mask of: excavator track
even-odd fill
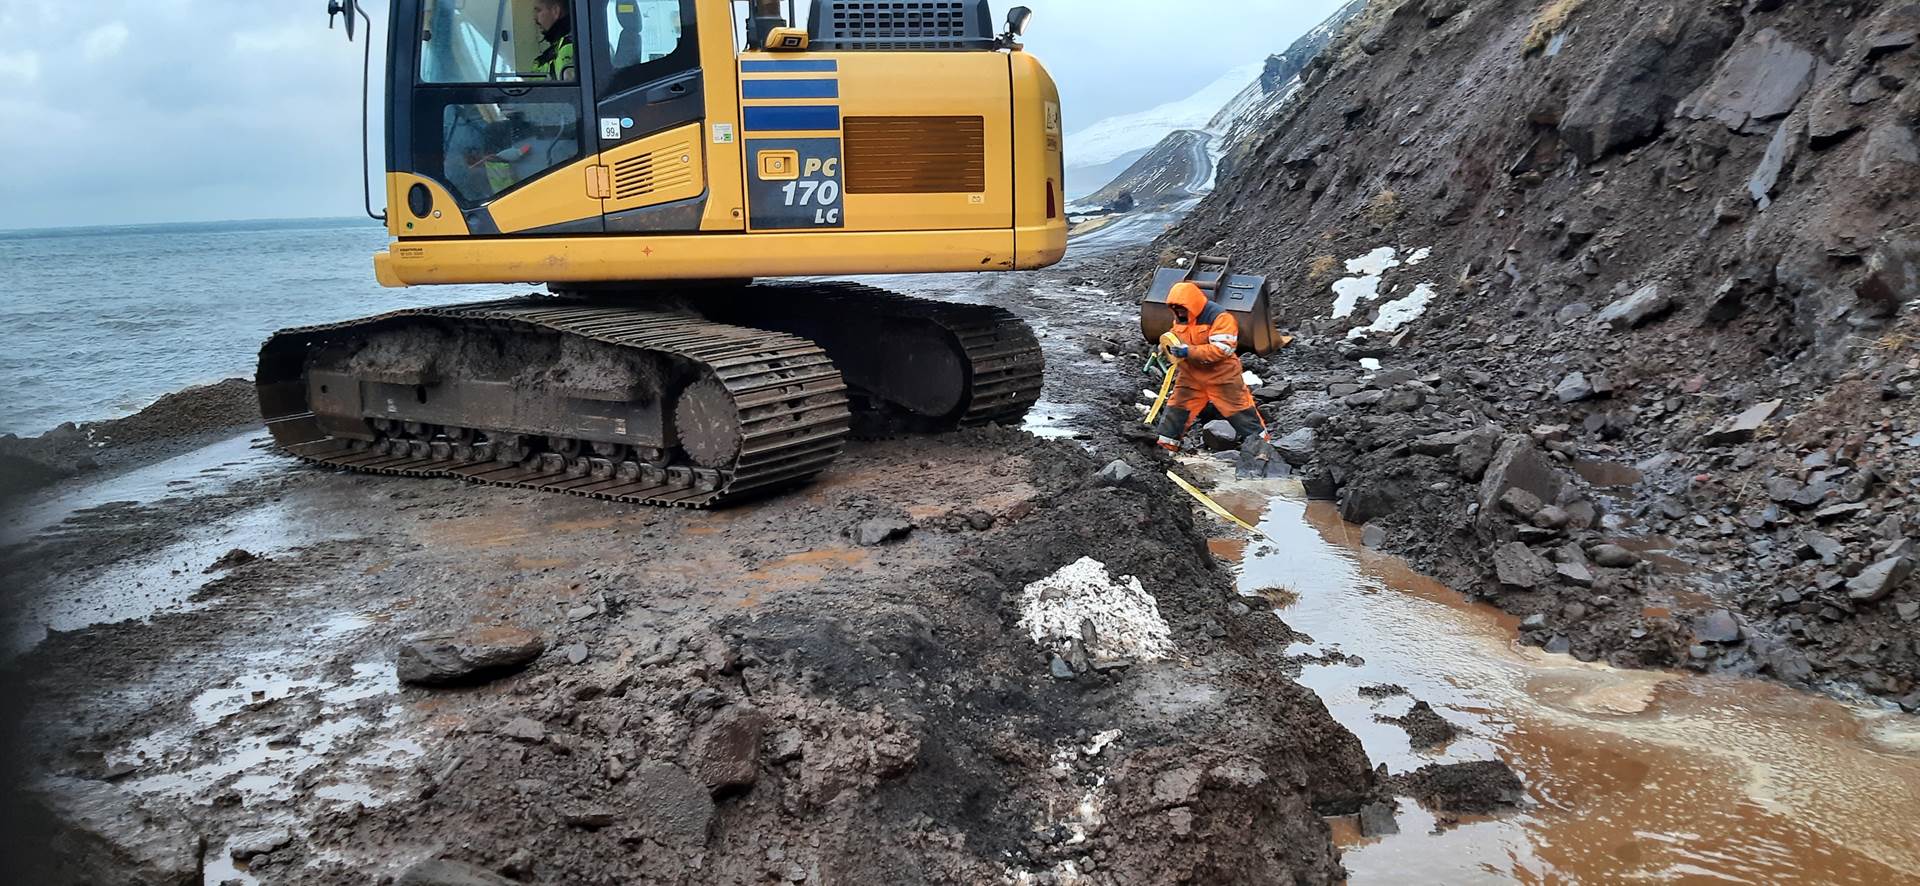
[[[257,378],[263,413],[274,439],[292,455],[316,464],[382,474],[450,478],[644,504],[700,509],[806,482],[830,464],[843,448],[851,420],[845,381],[819,346],[798,337],[617,304],[529,298],[398,311],[355,321],[282,330],[263,345]],[[678,405],[670,407],[664,386],[652,407],[668,438],[657,445],[628,445],[612,432],[586,437],[543,435],[538,427],[490,428],[477,421],[438,423],[408,416],[429,411],[432,378],[403,379],[404,369],[375,379],[351,379],[351,403],[359,404],[367,388],[389,392],[384,411],[340,407],[341,392],[332,391],[315,369],[328,348],[347,352],[381,333],[440,336],[466,349],[472,340],[519,341],[531,336],[557,336],[592,343],[596,361],[656,361],[691,380],[671,393]],[[608,427],[626,433],[616,396],[594,396],[615,405],[543,398],[533,404],[561,410],[556,427]],[[517,405],[470,397],[469,413],[482,416]],[[418,390],[418,405],[390,395],[392,390]]]
[[[905,432],[929,433],[1022,420],[1041,395],[1045,366],[1044,354],[1031,328],[1009,311],[993,306],[946,302],[903,295],[860,284],[827,282],[758,284],[701,301],[698,308],[711,319],[798,335],[821,345],[841,369],[855,395],[856,435],[877,438]]]

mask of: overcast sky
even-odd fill
[[[47,226],[351,215],[361,212],[359,154],[360,46],[327,29],[322,0],[0,0],[0,72],[10,83],[0,94],[0,156],[7,159],[0,180],[0,229]],[[1026,43],[1061,81],[1068,129],[1189,95],[1228,70],[1278,51],[1341,5],[1332,0],[1025,0],[1036,12]],[[376,31],[384,34],[384,2],[373,0]],[[996,16],[1014,4],[994,0]]]

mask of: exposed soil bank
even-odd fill
[[[250,380],[236,378],[168,394],[133,415],[122,418],[74,424],[68,423],[34,437],[0,436],[0,505],[25,492],[100,468],[104,464],[124,463],[152,457],[163,446],[184,441],[203,441],[208,434],[259,424],[258,400]]]

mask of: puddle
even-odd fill
[[[1587,460],[1575,460],[1572,465],[1575,472],[1590,485],[1600,488],[1630,488],[1641,482],[1643,478],[1642,472],[1632,466],[1611,462]]]
[[[1313,657],[1336,650],[1365,660],[1360,666],[1306,666],[1301,678],[1362,741],[1371,759],[1399,773],[1432,762],[1498,758],[1513,766],[1528,784],[1528,803],[1520,812],[1436,830],[1434,817],[1403,798],[1397,835],[1368,840],[1344,821],[1337,828],[1352,883],[1720,881],[1782,883],[1920,884],[1920,719],[1851,707],[1760,681],[1608,668],[1516,645],[1514,618],[1464,599],[1392,558],[1361,549],[1358,530],[1341,522],[1331,504],[1303,502],[1296,485],[1267,482],[1257,488],[1278,493],[1261,508],[1248,508],[1245,496],[1223,496],[1277,541],[1249,543],[1240,569],[1242,593],[1266,592],[1290,626],[1314,638],[1289,652]],[[1412,702],[1406,697],[1368,698],[1359,689],[1378,684],[1401,684],[1467,733],[1437,754],[1414,752],[1404,732],[1373,717],[1401,715]]]
[[[263,438],[258,432],[251,431],[99,482],[89,482],[77,489],[63,490],[57,487],[41,499],[29,502],[8,516],[0,531],[0,544],[17,543],[52,527],[78,513],[112,503],[146,503],[173,496],[197,496],[218,493],[267,466],[285,461],[266,448],[255,448],[255,441]]]
[[[215,560],[232,548],[243,548],[267,558],[328,539],[351,537],[342,529],[324,530],[310,519],[312,515],[284,503],[269,503],[189,530],[182,539],[154,553],[123,561],[86,580],[50,585],[11,616],[5,651],[14,655],[36,646],[50,631],[72,631],[96,625],[149,618],[162,612],[189,611],[210,602],[192,600],[200,590],[226,573],[222,570],[206,571]]]
[[[274,670],[243,674],[194,698],[189,705],[194,721],[138,739],[107,755],[109,763],[135,768],[126,788],[137,794],[193,803],[213,802],[215,795],[231,793],[246,805],[285,803],[308,793],[320,809],[357,803],[371,808],[389,801],[424,750],[416,740],[393,732],[403,709],[397,705],[366,707],[358,703],[395,695],[400,688],[391,662],[354,663],[346,680],[333,681]],[[293,661],[293,654],[285,651],[260,657],[259,662]]]
[[[1068,439],[1084,433],[1079,426],[1084,424],[1088,411],[1085,406],[1061,403],[1043,399],[1031,409],[1022,424],[1022,430],[1034,436],[1049,439]]]

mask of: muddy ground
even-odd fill
[[[29,882],[661,882],[1330,882],[1343,876],[1324,816],[1354,814],[1388,790],[1355,738],[1283,666],[1290,632],[1258,598],[1238,599],[1193,512],[1149,451],[1107,432],[1098,418],[1136,379],[1085,346],[1123,312],[1078,286],[1086,265],[1112,254],[1096,241],[1079,266],[1017,278],[901,278],[895,288],[1005,304],[1035,321],[1050,354],[1049,388],[1033,423],[1055,439],[1005,429],[857,444],[819,483],[776,499],[715,513],[647,509],[506,489],[348,474],[299,466],[272,453],[256,431],[201,437],[230,423],[219,388],[159,403],[127,428],[181,421],[180,435],[98,447],[86,475],[23,497],[7,514],[9,684],[19,691],[16,824],[49,853],[11,856]],[[1114,580],[1137,575],[1165,624],[1171,651],[1143,656],[1121,630],[1036,642],[1021,623],[1024,589],[1089,556]],[[453,686],[402,684],[395,663],[422,636],[459,646],[524,646],[538,657]],[[1122,483],[1096,476],[1115,457],[1141,469]]]

